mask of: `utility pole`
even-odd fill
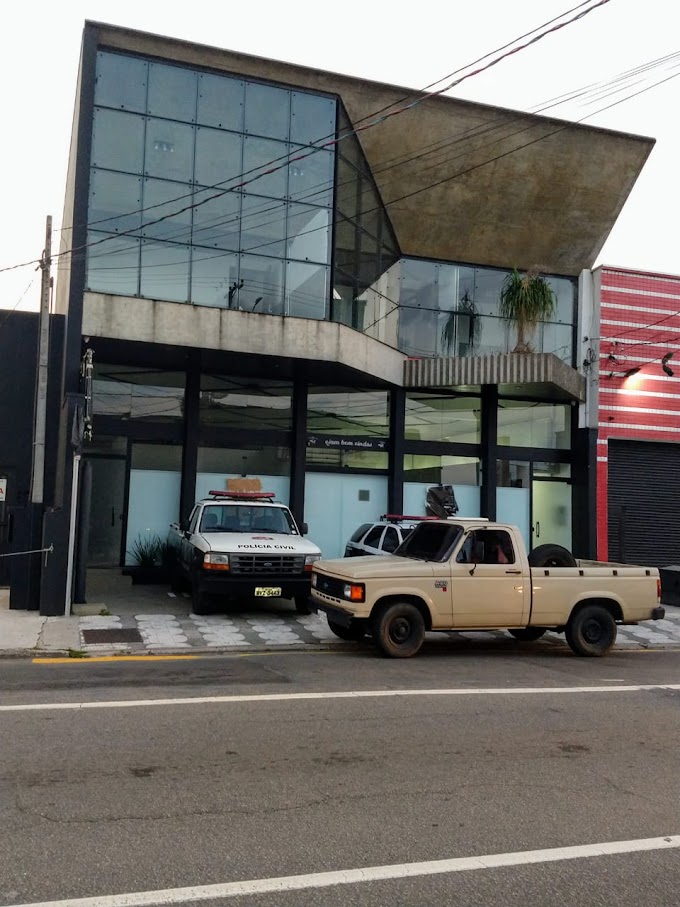
[[[47,215],[45,246],[39,266],[42,272],[37,379],[34,432],[32,477],[31,486],[31,503],[42,504],[44,499],[44,485],[46,428],[49,350],[51,271],[51,251],[52,217]]]

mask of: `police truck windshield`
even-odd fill
[[[206,505],[203,510],[200,527],[200,532],[268,533],[292,535],[297,533],[290,514],[285,508],[269,506],[252,506],[216,504],[217,505]]]

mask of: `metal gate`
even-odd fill
[[[680,444],[613,440],[608,443],[608,536],[610,560],[661,567],[680,564]]]

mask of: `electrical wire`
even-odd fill
[[[256,175],[203,200],[184,207],[170,215],[164,215],[143,225],[144,229],[201,206],[229,191],[236,191],[265,176],[271,175],[284,167],[307,158],[321,150],[335,146],[350,135],[354,135],[380,124],[393,117],[412,109],[428,98],[443,94],[467,79],[476,76],[498,64],[503,60],[525,49],[553,33],[579,20],[612,0],[597,0],[594,4],[583,10],[584,3],[574,9],[581,9],[575,16],[563,22],[558,22],[539,34],[531,33],[535,35],[524,43],[513,47],[482,66],[455,79],[436,91],[418,96],[407,104],[372,117],[370,121],[359,125],[342,135],[334,137],[311,150],[304,153],[286,157],[285,163],[275,164],[280,158],[254,169],[250,173],[258,171]],[[59,258],[110,241],[111,237],[107,237],[57,253],[53,258]],[[0,273],[39,262],[38,259],[9,267],[0,268]],[[133,231],[120,231],[117,236],[128,235]],[[492,54],[488,54],[482,59],[487,59]]]

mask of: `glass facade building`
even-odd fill
[[[516,331],[500,314],[500,289],[513,268],[533,261],[537,231],[526,232],[526,222],[547,221],[534,169],[524,168],[532,197],[506,221],[496,217],[513,178],[495,166],[450,194],[460,162],[447,151],[451,136],[467,128],[466,116],[503,119],[506,114],[448,98],[424,99],[406,116],[364,130],[373,112],[399,103],[403,90],[315,70],[88,22],[85,28],[62,236],[61,272],[55,308],[67,317],[63,417],[58,428],[64,495],[48,518],[61,551],[69,548],[72,450],[77,449],[91,473],[89,509],[89,566],[127,567],[139,537],[166,536],[169,522],[187,516],[196,499],[236,478],[254,478],[292,509],[327,558],[340,555],[355,528],[391,512],[425,516],[428,488],[451,484],[462,515],[517,523],[529,546],[552,540],[578,549],[583,521],[576,503],[588,493],[588,455],[579,433],[578,281],[573,238],[558,217],[543,271],[556,297],[555,312],[531,332],[530,344],[551,374],[511,375]],[[470,212],[477,192],[489,193],[476,232],[468,229]],[[88,406],[93,437],[73,447],[73,434]],[[530,155],[551,155],[541,178],[551,177],[557,152],[537,142]],[[425,135],[435,143],[434,159],[421,162]],[[560,199],[567,223],[576,203]],[[91,383],[82,362],[93,355]]]

